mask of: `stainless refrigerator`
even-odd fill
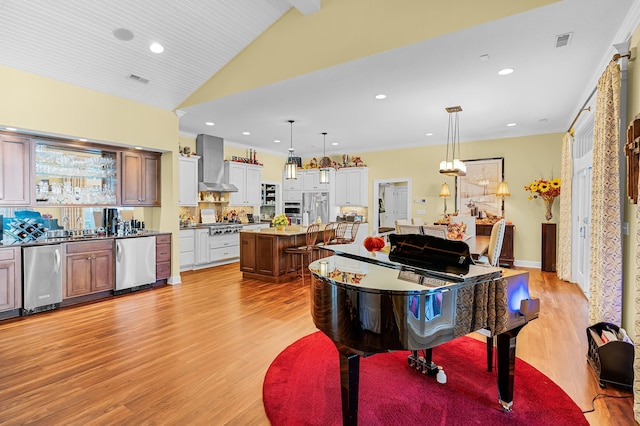
[[[329,222],[329,192],[311,192],[309,193],[303,193],[302,207],[303,217],[303,225],[306,219],[307,223],[316,223],[318,218],[325,224]]]

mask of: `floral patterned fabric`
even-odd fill
[[[590,280],[589,325],[604,321],[621,325],[622,299],[622,248],[621,239],[619,154],[620,150],[619,124],[620,116],[620,68],[617,62],[612,61],[598,81],[594,129],[591,228],[591,249]]]
[[[454,329],[454,336],[458,337],[483,328],[487,328],[491,330],[493,335],[499,334],[507,331],[508,320],[509,318],[507,292],[507,279],[499,279],[483,283],[458,289],[458,299],[456,307],[456,321]]]
[[[559,234],[558,243],[557,275],[560,279],[571,282],[572,278],[572,252],[571,248],[572,238],[572,212],[571,208],[572,196],[572,187],[571,189],[573,171],[572,168],[572,153],[573,137],[570,133],[566,133],[563,138],[562,149],[561,180],[563,183],[560,198]]]

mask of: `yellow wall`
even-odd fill
[[[178,146],[178,119],[172,112],[66,83],[5,67],[0,66],[0,91],[2,99],[0,103],[0,125],[10,126],[42,134],[66,136],[77,138],[86,138],[93,141],[118,145],[138,146],[166,151],[162,156],[161,196],[162,208],[144,208],[142,216],[148,229],[173,233],[172,276],[179,276],[178,217],[177,197],[178,183],[174,176],[177,172],[177,158],[174,154]]]

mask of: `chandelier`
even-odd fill
[[[447,144],[445,160],[440,162],[440,166],[439,173],[450,176],[466,176],[466,165],[459,159],[460,153],[459,130],[459,121],[458,112],[462,111],[461,106],[454,106],[445,108],[449,115],[449,119],[447,137]]]
[[[327,133],[323,131],[323,156],[319,163],[320,171],[319,182],[324,184],[329,183],[329,176],[331,161],[326,155],[326,137]]]
[[[291,131],[291,143],[290,147],[288,151],[288,159],[285,165],[285,175],[286,179],[297,179],[297,163],[294,158],[293,140],[292,131],[293,133],[292,127],[295,120],[289,120]]]

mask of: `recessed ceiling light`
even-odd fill
[[[337,146],[340,144],[337,142],[332,142],[331,145],[333,146]]]
[[[143,148],[140,146],[135,146],[134,148],[138,150],[142,150]]]
[[[517,123],[509,123],[505,126],[509,127],[513,127],[517,125]]]
[[[5,127],[5,130],[14,132],[18,130],[17,129],[12,127]]]
[[[160,44],[156,42],[154,42],[150,44],[149,49],[154,53],[161,53],[164,51],[164,47]]]
[[[125,28],[118,28],[114,30],[113,29],[113,34],[116,39],[123,41],[129,41],[133,39],[134,38],[134,34],[129,30]]]
[[[276,139],[275,141],[274,139],[274,143],[280,143],[281,141]]]
[[[433,133],[426,133],[426,136],[432,136],[435,134]]]
[[[383,94],[377,94],[376,96],[375,94],[375,99],[380,100],[386,99],[387,95]]]
[[[87,139],[81,138],[77,139],[82,142],[87,142]]]
[[[209,126],[213,126],[216,124],[213,122],[205,122],[205,125]]]
[[[244,135],[250,135],[251,133],[246,131],[241,133]]]
[[[507,75],[508,75],[514,72],[514,69],[510,68],[506,68],[499,71],[498,74],[502,76]]]

